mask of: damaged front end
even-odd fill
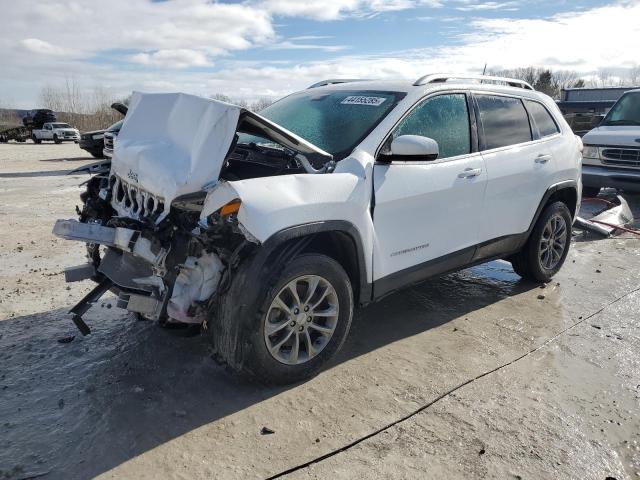
[[[70,282],[92,279],[99,284],[71,310],[74,321],[84,335],[90,332],[81,315],[109,289],[118,296],[118,305],[145,318],[163,323],[204,324],[218,295],[225,291],[239,262],[253,254],[259,243],[237,220],[242,199],[233,198],[206,216],[201,215],[207,194],[227,182],[252,178],[300,173],[324,173],[333,171],[333,162],[331,156],[288,131],[253,113],[229,104],[183,94],[135,94],[116,145],[110,169],[100,169],[86,184],[78,220],[57,220],[53,230],[55,236],[86,243],[88,263],[65,270],[66,281]]]

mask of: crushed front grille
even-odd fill
[[[165,207],[164,199],[147,192],[115,175],[111,176],[112,192],[112,198],[111,202],[113,207],[120,216],[125,216],[137,220],[148,220],[154,223],[164,213]]]

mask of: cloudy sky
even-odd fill
[[[199,0],[46,0],[0,0],[0,102],[20,108],[34,108],[43,84],[60,85],[67,78],[74,78],[83,88],[104,87],[120,95],[134,90],[153,91],[183,91],[205,95],[220,93],[243,98],[278,97],[322,79],[338,77],[377,78],[401,77],[413,79],[430,72],[481,72],[486,62],[492,70],[533,65],[576,70],[587,76],[601,69],[613,72],[640,64],[640,0],[610,1],[588,0],[493,1],[477,2],[466,0],[249,0],[240,2]]]

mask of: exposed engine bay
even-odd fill
[[[103,162],[88,169],[96,175],[86,182],[86,189],[81,196],[82,206],[76,208],[80,220],[57,220],[53,233],[66,239],[86,242],[88,263],[64,270],[67,282],[93,279],[99,285],[71,310],[74,322],[83,333],[91,331],[80,317],[108,289],[118,294],[118,305],[147,319],[168,323],[205,324],[209,313],[218,295],[227,290],[233,271],[241,260],[251,256],[260,243],[238,222],[237,214],[241,206],[241,198],[234,199],[203,219],[201,213],[208,191],[222,183],[261,177],[307,173],[330,173],[335,165],[330,156],[321,151],[316,156],[313,148],[287,131],[277,131],[278,126],[261,124],[259,117],[249,112],[240,112],[237,125],[226,154],[219,164],[219,177],[210,179],[197,189],[188,185],[192,192],[172,197],[147,187],[130,167],[126,178],[117,167],[118,156],[135,155],[135,162],[140,162],[141,148],[137,143],[129,151],[116,148],[113,164]],[[127,141],[126,122],[117,142]],[[307,151],[291,147],[297,144],[304,145]],[[164,161],[165,169],[170,159]]]

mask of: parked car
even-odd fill
[[[552,99],[519,80],[482,76],[428,75],[415,81],[324,81],[282,99],[257,114],[230,104],[184,94],[135,94],[109,169],[89,180],[79,220],[58,220],[53,230],[57,236],[88,243],[90,263],[66,270],[68,282],[92,278],[100,284],[72,309],[73,319],[84,334],[91,330],[80,316],[109,288],[117,293],[120,306],[142,317],[168,323],[198,324],[211,337],[217,358],[234,369],[267,383],[291,383],[314,375],[339,350],[348,334],[355,306],[362,306],[426,278],[496,259],[508,259],[518,275],[536,282],[549,282],[565,261],[570,245],[572,223],[580,201],[581,140],[573,134]]]
[[[106,129],[96,130],[83,133],[80,139],[79,146],[96,158],[102,158],[108,156],[104,154],[105,144],[104,138],[106,133],[119,130],[123,121],[119,121]],[[126,115],[127,111],[127,106],[119,102],[116,102],[110,106],[122,114],[122,115]],[[108,154],[109,159],[111,156],[109,147]]]
[[[598,126],[584,136],[583,169],[582,177],[586,196],[596,196],[602,187],[611,187],[636,192],[640,191],[640,89],[635,89],[627,92],[617,101]]]
[[[34,143],[39,144],[44,140],[50,140],[57,144],[61,143],[64,141],[73,141],[77,143],[79,142],[80,136],[79,131],[66,123],[58,122],[52,123],[48,122],[43,124],[42,129],[32,129],[32,139]]]
[[[117,137],[119,132],[122,127],[124,120],[120,120],[111,126],[104,134],[104,139],[103,156],[107,158],[112,158],[113,152],[115,145],[115,141]]]
[[[97,158],[103,158],[104,138],[104,134],[106,130],[96,130],[92,131],[81,133],[79,144],[80,148],[86,151],[94,157]]]

